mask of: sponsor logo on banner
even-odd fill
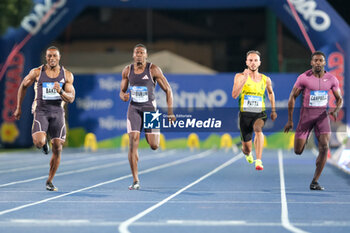
[[[90,98],[91,97],[87,97],[83,98],[77,98],[76,101],[76,105],[78,109],[82,109],[86,111],[89,110],[97,110],[110,109],[113,107],[114,103],[112,99],[95,100]]]
[[[226,91],[221,89],[217,89],[209,91],[200,90],[196,92],[183,91],[183,90],[179,91],[178,88],[179,85],[176,83],[170,83],[173,90],[173,96],[174,100],[173,107],[190,108],[197,108],[210,107],[208,108],[217,107],[222,107],[227,104],[228,98]],[[156,92],[156,97],[158,105],[162,107],[166,106],[166,97],[164,92],[160,90]]]
[[[34,12],[28,15],[22,20],[21,25],[24,29],[33,35],[37,34],[44,24],[49,21],[52,16],[55,15],[58,10],[62,8],[66,4],[67,0],[46,0],[42,3],[35,4],[34,8]]]
[[[330,26],[331,24],[331,20],[328,14],[325,12],[321,10],[317,9],[317,5],[316,1],[312,0],[290,0],[290,2],[294,5],[296,10],[303,16],[304,20],[309,22],[310,26],[316,31],[323,31],[327,30]],[[285,8],[289,10],[289,7],[285,4]]]
[[[120,89],[121,81],[118,81],[112,76],[104,78],[99,78],[98,80],[99,86],[101,90],[113,91],[118,90]]]
[[[99,117],[98,120],[99,124],[99,128],[109,130],[109,131],[114,130],[125,130],[127,126],[126,124],[126,120],[124,119],[115,119],[114,116],[108,116],[106,117]]]

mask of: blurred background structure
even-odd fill
[[[74,0],[9,0],[0,2],[0,29],[3,33],[0,39],[0,95],[1,125],[0,148],[30,147],[32,145],[30,131],[32,119],[30,108],[34,92],[28,92],[23,105],[23,116],[21,121],[17,122],[11,117],[16,105],[16,95],[20,82],[30,69],[36,67],[45,62],[43,54],[49,45],[54,45],[60,48],[62,55],[61,64],[75,74],[76,101],[68,107],[67,122],[70,128],[67,146],[78,147],[83,145],[85,135],[90,132],[96,134],[99,147],[119,147],[124,133],[127,104],[120,101],[118,96],[122,69],[132,62],[132,50],[135,44],[142,43],[148,47],[149,60],[161,67],[172,85],[175,97],[175,106],[184,108],[189,107],[237,107],[237,102],[230,97],[234,74],[243,70],[245,66],[245,55],[248,50],[255,49],[262,53],[262,64],[260,71],[269,75],[274,83],[278,107],[286,107],[286,100],[298,74],[310,68],[310,55],[312,50],[322,50],[328,57],[327,70],[336,75],[341,84],[346,106],[350,99],[344,90],[349,88],[350,34],[349,24],[350,20],[350,2],[343,0],[333,0],[328,2],[324,0],[261,0],[239,1],[221,0],[211,1],[189,0],[168,1],[160,0],[88,0],[84,1]],[[338,147],[343,141],[346,127],[346,107],[338,121],[334,126],[336,132],[341,127],[341,131],[332,143]],[[279,136],[280,142],[276,144],[276,136],[271,133],[270,147],[290,147],[290,139]],[[287,120],[281,112],[278,123],[272,124],[270,132],[280,132],[281,126]],[[204,146],[209,137],[217,144],[219,139],[208,133],[200,136]],[[167,134],[167,139],[179,140],[178,136],[185,139],[187,134]],[[162,106],[160,91],[157,98]],[[234,138],[239,132],[231,132]],[[179,145],[178,140],[174,145]]]

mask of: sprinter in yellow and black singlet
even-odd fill
[[[260,52],[252,50],[252,51],[247,52],[246,61],[247,68],[241,73],[235,75],[232,93],[232,97],[235,98],[239,97],[239,106],[240,110],[239,117],[239,124],[241,135],[242,147],[242,151],[246,156],[247,163],[253,163],[254,159],[252,153],[252,140],[253,130],[255,134],[254,143],[256,155],[255,166],[256,170],[263,170],[263,166],[261,161],[264,142],[264,137],[262,129],[267,119],[267,116],[265,110],[265,90],[267,90],[268,95],[271,105],[271,114],[270,116],[273,121],[278,117],[275,108],[275,98],[270,78],[258,72],[259,66],[261,65],[260,56]]]

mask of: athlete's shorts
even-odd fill
[[[135,132],[141,132],[143,128],[144,118],[144,112],[152,112],[156,111],[156,107],[152,105],[145,105],[129,104],[127,115],[127,131],[128,133]],[[146,133],[160,133],[160,129],[144,129],[145,134]]]
[[[62,140],[65,141],[66,137],[66,128],[65,123],[64,110],[62,109],[58,109],[60,110],[54,112],[52,111],[38,111],[34,112],[34,116],[32,128],[32,135],[39,132],[44,132],[49,134],[51,139],[52,140],[57,138]]]
[[[253,126],[256,120],[258,119],[262,119],[264,122],[265,123],[267,119],[267,116],[265,111],[264,111],[260,113],[242,112],[239,112],[239,125],[241,136],[241,140],[245,142],[252,140],[253,130],[254,132]]]
[[[298,125],[296,129],[295,137],[301,139],[307,139],[312,129],[314,128],[314,131],[317,138],[322,134],[331,134],[330,120],[327,112],[326,109],[305,108],[301,108],[300,113],[300,117]]]

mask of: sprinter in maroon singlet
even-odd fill
[[[34,115],[32,130],[32,136],[34,145],[38,148],[43,148],[43,152],[48,155],[49,151],[49,145],[47,139],[47,131],[51,139],[52,147],[52,155],[50,163],[49,177],[46,182],[46,189],[50,191],[55,191],[59,190],[52,184],[52,181],[59,165],[62,148],[66,137],[66,130],[63,106],[65,102],[72,103],[75,98],[75,91],[73,85],[73,74],[59,65],[60,57],[60,52],[56,47],[52,46],[46,50],[46,62],[48,63],[37,68],[32,69],[28,75],[23,80],[18,91],[17,103],[17,107],[14,113],[15,118],[19,121],[21,114],[21,107],[27,88],[34,83],[35,97],[32,107],[32,112]]]
[[[130,86],[131,100],[129,104],[127,116],[127,130],[129,137],[129,148],[128,157],[133,177],[133,184],[129,186],[129,190],[139,189],[140,187],[138,172],[138,148],[140,137],[140,133],[143,127],[143,111],[151,112],[156,111],[156,104],[154,91],[157,81],[161,88],[166,94],[166,98],[168,109],[168,117],[169,121],[175,121],[175,117],[173,113],[173,99],[171,87],[159,67],[146,61],[147,57],[147,50],[145,46],[141,44],[139,44],[134,47],[133,55],[134,63],[125,67],[122,73],[122,79],[120,93],[120,98],[125,102],[129,100],[130,96],[127,92],[129,84]],[[145,137],[152,150],[156,150],[159,146],[159,131],[145,129]]]
[[[288,121],[284,129],[286,133],[293,128],[293,112],[296,98],[303,92],[303,104],[301,109],[299,122],[296,130],[294,144],[294,150],[296,154],[301,155],[307,142],[307,139],[312,129],[314,129],[315,135],[318,141],[319,154],[316,160],[316,167],[314,175],[310,185],[310,190],[324,190],[324,188],[318,184],[318,180],[326,163],[329,146],[330,134],[331,132],[329,114],[336,118],[339,111],[342,106],[343,102],[337,78],[323,69],[326,64],[326,57],[322,52],[316,51],[311,55],[311,63],[312,69],[305,72],[299,76],[291,92],[288,103]],[[332,91],[336,100],[336,108],[327,112],[328,98],[329,91]]]

